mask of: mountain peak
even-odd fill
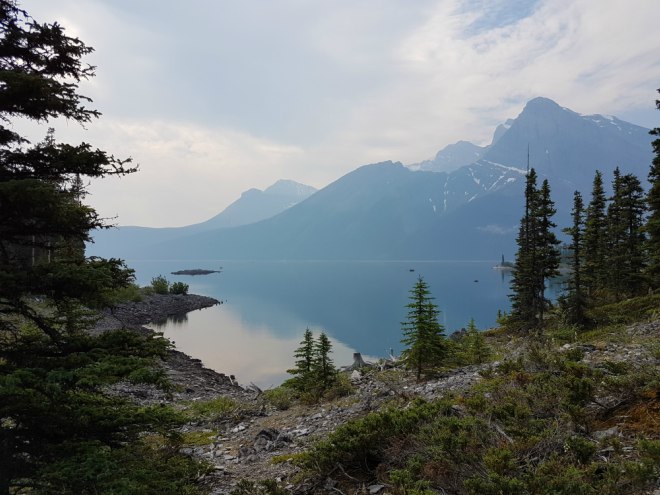
[[[316,188],[288,179],[280,179],[272,185],[265,189],[263,193],[279,195],[306,197],[317,191]]]
[[[576,113],[566,108],[562,107],[554,101],[548,98],[542,97],[537,97],[528,101],[523,110],[521,115],[532,113],[533,114],[545,113],[546,114],[550,112],[563,112]]]
[[[462,140],[449,145],[437,152],[434,158],[418,163],[412,164],[407,167],[412,170],[416,170],[438,172],[450,172],[463,166],[471,164],[477,161],[483,154],[486,149],[467,141]]]
[[[546,106],[557,107],[561,108],[556,102],[551,99],[544,97],[539,96],[529,100],[526,105],[526,107],[529,106],[533,107],[536,106]]]

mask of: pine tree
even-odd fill
[[[580,326],[584,325],[586,318],[585,314],[586,308],[586,300],[583,292],[582,279],[582,259],[584,216],[584,205],[581,194],[575,190],[572,214],[572,227],[564,229],[564,232],[570,236],[571,241],[568,248],[571,253],[570,262],[571,273],[568,285],[568,294],[562,300],[566,307],[566,319],[568,323]]]
[[[607,208],[607,232],[606,239],[607,247],[605,259],[605,265],[607,274],[606,287],[610,293],[620,293],[622,286],[622,275],[624,268],[625,258],[625,234],[626,228],[622,213],[622,180],[620,171],[617,166],[613,173],[612,189],[613,193]]]
[[[613,184],[613,195],[608,210],[608,249],[606,259],[606,264],[608,272],[607,288],[617,301],[637,294],[642,291],[643,283],[642,273],[645,263],[644,249],[645,243],[643,228],[644,221],[643,217],[646,210],[644,194],[639,179],[633,174],[621,175],[617,168]]]
[[[294,353],[295,360],[295,368],[287,370],[286,372],[295,376],[288,382],[295,389],[304,390],[310,386],[310,381],[312,377],[312,370],[315,354],[315,344],[313,334],[308,327],[304,333],[303,339],[300,343],[300,347],[298,347]]]
[[[314,353],[311,370],[314,379],[318,387],[324,392],[335,381],[337,371],[330,356],[332,345],[329,339],[325,333],[321,332],[317,341],[314,346]]]
[[[483,333],[477,329],[474,319],[471,318],[467,328],[466,341],[468,358],[470,363],[482,364],[488,360],[492,353],[491,349],[486,342]]]
[[[656,291],[660,288],[660,127],[653,129],[650,133],[658,138],[652,142],[653,151],[655,155],[650,168],[648,179],[651,185],[646,197],[646,201],[649,213],[645,228],[647,235],[646,248],[648,265],[645,269],[645,274],[652,289]],[[660,100],[656,100],[656,108],[660,111]]]
[[[520,330],[538,329],[542,327],[545,311],[550,303],[545,297],[546,280],[558,274],[558,269],[560,253],[557,247],[559,243],[552,229],[556,226],[551,218],[555,213],[554,204],[550,197],[550,188],[546,179],[539,190],[536,185],[537,175],[532,167],[527,176],[525,191],[525,214],[521,220],[518,238],[518,250],[516,254],[515,267],[511,286],[513,291],[510,297],[512,304],[510,325]]]
[[[402,331],[404,336],[401,342],[407,346],[402,353],[402,360],[407,366],[415,371],[418,381],[424,372],[431,368],[439,366],[446,355],[446,345],[444,337],[444,328],[438,321],[439,311],[433,300],[428,285],[420,275],[415,285],[410,291],[410,302],[406,305],[408,309],[407,320],[402,323]]]
[[[543,182],[540,192],[538,210],[535,214],[538,218],[539,229],[536,244],[538,263],[537,298],[538,316],[539,322],[543,323],[545,311],[550,305],[550,301],[545,297],[546,281],[560,274],[558,270],[560,259],[560,252],[558,248],[560,243],[553,231],[556,226],[552,219],[556,212],[553,201],[551,200],[549,183],[546,178]]]
[[[521,220],[517,239],[518,249],[516,253],[511,287],[513,292],[510,296],[512,307],[510,319],[510,324],[519,329],[526,327],[534,327],[538,325],[536,309],[536,295],[535,290],[538,271],[535,244],[536,219],[533,214],[538,205],[538,192],[536,182],[537,176],[533,167],[526,176],[525,197],[525,213]]]
[[[601,173],[596,171],[593,184],[591,199],[586,211],[584,232],[583,263],[583,275],[582,279],[586,295],[589,300],[593,300],[606,284],[607,278],[607,233],[606,202]]]

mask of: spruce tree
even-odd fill
[[[482,364],[488,360],[492,353],[491,349],[486,342],[483,333],[477,329],[474,319],[471,318],[467,329],[467,333],[465,338],[466,342],[467,352],[468,359],[470,363]]]
[[[539,321],[543,322],[545,311],[550,306],[550,301],[545,297],[546,281],[560,274],[558,270],[560,259],[560,253],[558,247],[560,243],[557,238],[553,230],[556,226],[552,219],[556,212],[553,201],[550,196],[550,188],[547,179],[545,179],[540,190],[538,210],[535,214],[538,218],[539,230],[537,235],[536,246],[538,253],[538,268],[537,293]]]
[[[293,387],[300,390],[304,390],[309,387],[312,376],[312,368],[315,356],[315,344],[313,334],[308,327],[304,333],[303,339],[300,343],[300,347],[295,350],[294,355],[296,359],[295,364],[295,368],[287,370],[286,372],[295,376],[287,382]]]
[[[603,187],[602,174],[596,170],[590,201],[586,211],[585,219],[583,257],[584,255],[582,280],[588,300],[593,300],[606,285],[607,277],[607,230],[606,207],[606,197]]]
[[[311,368],[311,375],[316,383],[316,387],[324,391],[335,381],[337,371],[330,356],[332,349],[331,341],[323,331],[314,345],[314,353]]]
[[[582,281],[582,259],[583,239],[584,217],[584,205],[581,194],[575,190],[572,213],[572,227],[564,229],[564,232],[569,235],[571,240],[568,248],[571,253],[570,260],[571,275],[568,284],[568,294],[562,300],[565,307],[566,319],[568,323],[580,326],[584,325],[586,318],[585,314],[586,306],[586,301],[583,290]]]
[[[513,292],[510,296],[512,307],[510,324],[519,329],[527,327],[536,327],[538,323],[536,315],[536,301],[537,259],[535,245],[536,218],[532,213],[537,209],[538,203],[537,177],[534,167],[527,174],[524,194],[525,198],[525,213],[521,220],[517,240],[518,248],[515,258],[511,287]]]
[[[444,328],[438,321],[439,311],[433,300],[428,286],[421,276],[410,291],[410,302],[406,305],[408,312],[406,321],[402,323],[402,331],[404,336],[401,342],[407,346],[402,353],[402,359],[406,366],[414,370],[418,381],[424,372],[441,364],[446,354],[446,345],[444,337]]]
[[[646,197],[646,201],[649,213],[645,227],[645,231],[647,235],[646,248],[648,264],[645,270],[646,277],[652,289],[657,292],[660,287],[660,126],[650,131],[651,134],[657,137],[652,143],[653,151],[655,155],[650,168],[648,179],[651,185]],[[660,100],[656,100],[656,108],[660,111]]]
[[[549,183],[545,179],[540,190],[536,187],[537,176],[533,167],[527,175],[525,194],[525,214],[521,220],[518,238],[518,250],[516,254],[515,267],[511,286],[513,291],[511,295],[512,309],[510,324],[520,330],[538,329],[542,327],[545,312],[550,302],[545,297],[546,280],[558,274],[558,269],[560,253],[557,247],[559,243],[552,229],[556,226],[551,219],[555,213],[554,203],[551,199]]]
[[[622,206],[622,179],[620,171],[617,166],[613,173],[612,189],[613,193],[607,208],[607,233],[606,238],[607,248],[605,258],[605,264],[607,276],[605,282],[605,288],[612,294],[616,294],[622,292],[622,275],[624,270],[625,256],[625,235],[626,227],[623,219]]]
[[[613,195],[608,210],[608,249],[606,258],[608,271],[607,288],[616,301],[642,293],[643,284],[642,274],[645,263],[644,249],[645,245],[645,238],[643,230],[644,218],[646,207],[643,189],[638,178],[632,174],[621,175],[616,169],[613,185]]]

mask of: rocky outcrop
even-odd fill
[[[153,294],[144,297],[141,301],[133,302],[123,302],[103,311],[102,317],[96,324],[94,331],[99,332],[122,328],[135,328],[150,323],[165,322],[167,318],[180,316],[192,311],[213,306],[222,302],[210,297],[191,294]]]

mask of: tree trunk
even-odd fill
[[[357,352],[353,354],[354,363],[347,369],[352,370],[356,370],[365,367],[369,366],[369,364],[364,361],[361,355],[361,353]]]

